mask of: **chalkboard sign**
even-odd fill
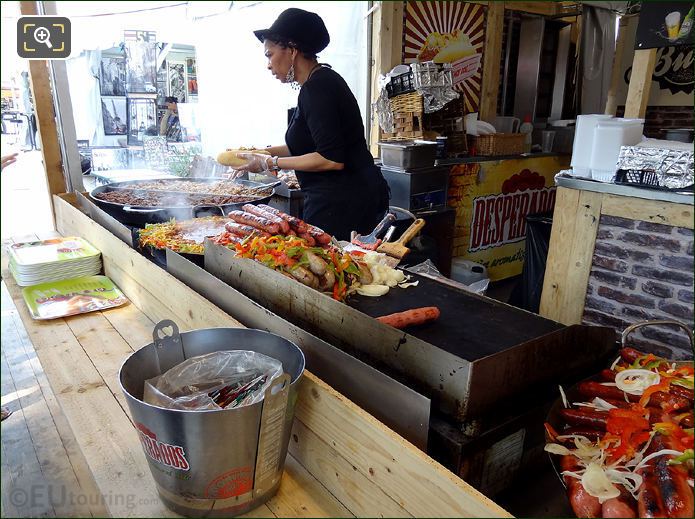
[[[635,42],[635,49],[661,48],[670,46],[685,45],[693,46],[693,28],[695,15],[694,4],[690,2],[642,2]]]

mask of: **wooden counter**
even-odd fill
[[[241,326],[237,321],[117,239],[68,202],[72,196],[54,197],[58,230],[64,235],[81,235],[102,251],[105,272],[121,289],[132,302],[122,308],[48,321],[33,321],[29,315],[20,290],[5,267],[2,273],[52,388],[81,449],[107,512],[113,516],[173,516],[158,499],[155,485],[117,381],[118,368],[131,352],[152,341],[153,323],[163,318],[175,319],[182,331],[196,328]],[[280,489],[275,497],[247,515],[251,517],[364,516],[424,516],[509,517],[508,513],[307,371],[301,381],[288,457]]]
[[[651,194],[654,198],[665,197],[660,192],[630,187],[622,189],[633,196],[617,195],[613,184],[605,184],[615,192],[605,192],[605,187],[598,183],[584,183],[582,188],[558,187],[557,191],[552,229],[540,308],[541,315],[567,325],[580,323],[584,314],[587,291],[599,225],[602,215],[693,230],[693,213],[692,196],[689,204],[648,198]],[[638,190],[640,197],[634,195]]]

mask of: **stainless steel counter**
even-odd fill
[[[555,178],[556,184],[561,187],[618,195],[622,196],[670,202],[683,204],[694,205],[694,194],[691,192],[677,192],[654,189],[648,189],[630,186],[596,181],[588,179],[579,178],[562,175],[557,175]]]

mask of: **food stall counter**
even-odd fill
[[[101,495],[114,495],[114,489],[140,499],[135,507],[121,500],[105,501],[109,514],[115,516],[156,516],[171,515],[159,501],[137,435],[127,414],[117,378],[118,368],[125,357],[152,340],[153,323],[162,319],[174,319],[182,330],[216,327],[240,327],[237,320],[132,249],[76,208],[74,194],[54,198],[58,230],[64,235],[82,235],[101,250],[105,273],[121,288],[131,303],[120,309],[38,323],[32,320],[26,310],[18,288],[6,269],[4,277],[51,384],[71,426]],[[305,372],[300,387],[285,473],[278,494],[251,514],[255,516],[391,516],[422,515],[508,517],[508,513],[309,372]]]

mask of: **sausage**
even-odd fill
[[[258,206],[251,204],[246,204],[242,206],[243,210],[254,215],[265,218],[274,223],[278,224],[280,229],[281,234],[286,234],[290,231],[290,226],[288,222],[276,215]]]
[[[692,407],[690,403],[687,399],[681,398],[670,393],[659,391],[650,395],[647,406],[651,406],[665,408],[670,408],[676,411],[680,410],[689,409]]]
[[[654,461],[653,471],[665,510],[669,517],[679,518],[684,517],[692,518],[694,510],[693,503],[693,494],[687,482],[688,475],[684,466],[671,466],[667,463],[674,456],[659,456]],[[654,438],[652,446],[655,451],[667,448],[673,448],[672,441],[658,433]]]
[[[602,431],[606,430],[608,415],[608,413],[588,410],[567,409],[563,409],[559,412],[568,425],[587,427]]]
[[[319,278],[319,289],[323,291],[332,291],[333,287],[335,283],[335,275],[332,270],[326,269],[324,275]]]
[[[563,477],[566,486],[570,503],[575,514],[579,518],[592,518],[601,517],[602,507],[597,498],[588,494],[578,479],[568,476]],[[579,467],[576,458],[570,455],[566,455],[561,458],[561,467],[562,471],[576,471]]]
[[[597,382],[585,382],[587,381],[578,383],[578,391],[583,395],[589,397],[599,397],[604,399],[625,400],[623,391],[614,386],[605,386]],[[640,397],[635,395],[628,395],[628,399],[634,402],[638,401]]]
[[[325,261],[321,258],[312,252],[307,251],[306,255],[309,263],[309,267],[310,271],[318,276],[323,276],[327,269],[327,265]]]
[[[600,378],[602,382],[615,382],[616,372],[610,369],[603,369],[600,373]]]
[[[298,266],[291,269],[290,272],[292,276],[303,284],[312,288],[317,289],[319,288],[319,282],[316,276],[306,268]]]
[[[695,426],[695,414],[692,412],[690,412],[682,418],[680,420],[679,424],[683,429],[692,428]]]
[[[564,435],[578,435],[583,436],[592,441],[596,441],[600,440],[604,436],[604,432],[599,430],[585,427],[570,427],[570,428],[563,430],[561,434]]]
[[[369,266],[364,263],[359,262],[355,262],[358,267],[360,272],[359,275],[359,282],[364,285],[370,285],[373,281],[373,277],[369,268]]]
[[[612,518],[633,518],[637,517],[635,507],[633,506],[634,500],[626,491],[621,491],[621,496],[609,499],[602,504],[602,517],[607,519]]]
[[[307,233],[314,238],[316,242],[320,245],[328,245],[331,241],[331,236],[319,228],[311,225],[308,225]]]
[[[219,245],[226,245],[240,243],[244,240],[241,237],[226,231],[213,238],[213,242]]]
[[[233,221],[225,223],[225,228],[228,232],[232,234],[243,238],[252,234],[267,237],[272,236],[268,233],[260,230],[254,227],[247,225],[243,225]]]
[[[385,316],[377,317],[376,319],[383,323],[399,329],[414,325],[424,324],[438,319],[440,315],[440,310],[436,307],[422,307],[391,314]]]
[[[629,347],[625,347],[620,349],[619,353],[621,358],[626,362],[631,364],[637,360],[640,357],[644,356],[645,354],[639,351]]]
[[[263,209],[274,214],[287,221],[295,232],[298,234],[302,233],[306,233],[308,230],[308,224],[299,218],[292,216],[281,211],[277,209],[264,204],[258,204],[258,207]]]
[[[638,516],[642,518],[667,517],[656,482],[652,467],[648,465],[639,470],[644,480],[638,495]]]
[[[312,236],[307,233],[298,233],[297,236],[303,239],[307,242],[307,246],[312,247],[316,246],[316,241]]]
[[[674,384],[671,384],[669,388],[669,392],[674,395],[685,399],[689,400],[692,405],[694,398],[694,391],[685,387]]]
[[[280,228],[279,224],[272,222],[266,218],[262,217],[242,211],[237,210],[229,213],[228,217],[238,223],[251,226],[255,228],[273,235],[279,234]]]

